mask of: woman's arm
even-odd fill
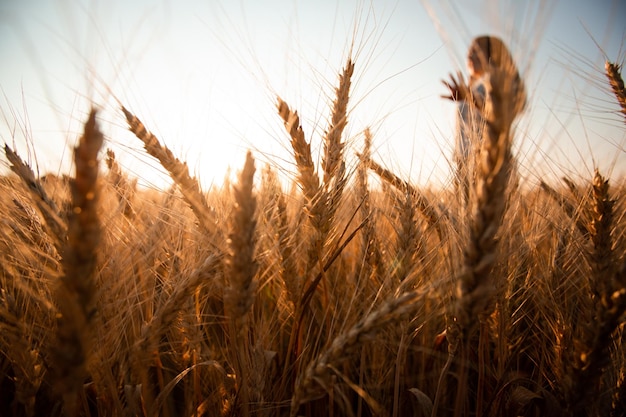
[[[485,99],[485,90],[478,91],[478,94],[465,82],[462,74],[458,71],[457,75],[450,74],[450,82],[442,80],[442,83],[449,89],[450,93],[449,95],[443,95],[440,97],[457,102],[463,101],[474,107],[475,110],[482,111]],[[483,90],[484,86],[482,86]]]

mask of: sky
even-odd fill
[[[518,122],[514,144],[522,175],[530,183],[564,177],[589,179],[596,166],[606,175],[619,179],[626,175],[626,129],[614,97],[608,88],[603,71],[606,58],[622,64],[626,55],[626,2],[620,0],[504,1],[484,0],[230,0],[0,0],[0,141],[12,147],[40,173],[68,173],[71,169],[71,148],[76,144],[90,106],[98,107],[107,147],[114,151],[123,168],[144,186],[164,187],[169,183],[158,163],[146,155],[139,140],[129,132],[118,106],[125,105],[178,157],[186,162],[205,190],[219,185],[243,167],[246,150],[251,149],[260,167],[267,162],[289,179],[294,177],[295,168],[287,135],[275,108],[278,95],[299,113],[307,139],[318,159],[338,77],[349,56],[355,61],[347,130],[348,156],[360,151],[363,131],[371,127],[375,160],[415,184],[440,185],[450,181],[449,162],[454,141],[456,105],[440,97],[447,92],[440,80],[465,69],[465,53],[474,36],[485,34],[499,35],[509,46],[526,81],[531,102]],[[6,172],[6,158],[1,155],[0,171]]]

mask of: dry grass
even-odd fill
[[[75,153],[76,174],[69,178],[36,178],[31,168],[9,147],[4,148],[15,174],[1,179],[3,226],[0,231],[0,409],[13,416],[155,416],[537,416],[616,416],[624,413],[626,358],[623,342],[623,319],[626,308],[626,204],[624,183],[610,182],[598,171],[590,179],[528,189],[516,188],[511,124],[518,109],[507,87],[506,73],[492,76],[493,98],[485,111],[486,125],[468,205],[449,190],[424,190],[406,182],[371,158],[372,133],[367,129],[353,178],[346,166],[345,136],[354,63],[349,59],[339,78],[318,168],[297,113],[279,98],[277,121],[284,123],[298,171],[294,191],[285,192],[271,167],[256,176],[254,157],[249,152],[237,183],[217,193],[204,194],[187,169],[127,108],[122,109],[132,132],[171,175],[176,186],[168,191],[136,190],[111,151],[107,155],[108,175],[100,175],[98,153],[104,138],[98,130],[95,111],[90,114]],[[371,187],[369,174],[379,175],[382,187]],[[613,90],[621,85],[607,68]]]

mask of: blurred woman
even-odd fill
[[[454,157],[456,166],[455,181],[459,192],[466,204],[468,203],[470,186],[473,182],[476,162],[480,149],[485,124],[488,119],[489,104],[497,96],[500,101],[505,101],[511,121],[524,109],[526,102],[526,94],[524,85],[514,61],[508,49],[500,38],[492,36],[481,36],[474,39],[469,49],[467,59],[467,66],[469,79],[466,85],[460,72],[456,78],[451,74],[450,82],[442,81],[450,91],[450,95],[442,97],[458,102],[457,130]],[[501,79],[496,83],[492,83],[490,78],[497,72]]]

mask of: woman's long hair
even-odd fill
[[[514,101],[514,117],[520,114],[525,109],[527,98],[524,83],[520,76],[518,69],[508,49],[504,43],[500,38],[489,35],[485,35],[474,38],[468,52],[468,56],[475,54],[480,60],[485,73],[493,74],[497,71],[504,73],[506,77],[505,91],[510,92],[510,96]]]

